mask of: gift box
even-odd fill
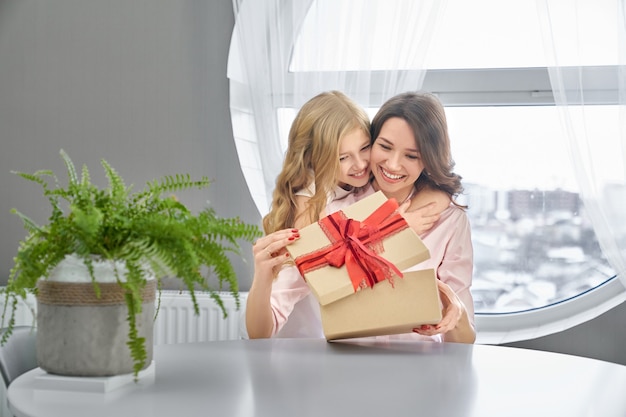
[[[439,294],[437,287],[437,278],[434,269],[426,269],[418,271],[405,272],[403,277],[394,277],[392,281],[386,280],[369,289],[365,289],[335,302],[320,307],[323,329],[327,340],[407,333],[424,324],[438,324],[442,318]]]
[[[394,199],[389,200],[379,191],[299,231],[301,238],[286,247],[321,306],[328,305],[369,287],[373,287],[394,277],[398,281],[402,275],[400,271],[428,259],[430,255],[428,250],[421,240],[397,211],[398,204]]]

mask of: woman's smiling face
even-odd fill
[[[424,167],[414,134],[408,123],[403,118],[393,117],[385,121],[372,147],[370,159],[371,166],[376,182],[376,186],[389,198],[394,197],[400,204],[411,193],[415,182],[423,171]]]

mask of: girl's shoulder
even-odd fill
[[[353,204],[362,199],[371,195],[375,192],[372,186],[366,186],[361,189],[355,190],[348,193],[341,199],[335,199],[329,202],[326,207],[325,211],[326,215],[331,214],[339,210],[341,210]]]
[[[307,187],[295,192],[294,195],[297,196],[307,197],[310,198],[314,196],[316,191],[315,184],[315,183],[311,182]]]

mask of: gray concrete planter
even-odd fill
[[[37,355],[40,367],[51,374],[74,376],[109,376],[133,373],[133,362],[127,345],[129,328],[123,291],[117,283],[99,283],[101,295],[97,298],[92,282],[63,282],[43,280],[38,283],[37,306]],[[140,337],[144,337],[148,358],[146,366],[151,365],[153,350],[153,327],[155,307],[156,280],[149,280],[145,289],[141,315],[137,317],[137,326]]]

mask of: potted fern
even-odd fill
[[[257,226],[244,223],[236,218],[221,218],[209,207],[195,214],[169,193],[192,188],[204,189],[210,185],[208,178],[192,181],[189,175],[168,176],[148,183],[142,191],[132,192],[120,176],[105,160],[100,161],[108,179],[108,187],[102,189],[92,184],[87,166],[83,166],[80,178],[70,157],[61,149],[68,176],[67,186],[63,187],[54,173],[48,170],[33,173],[13,172],[21,177],[40,185],[52,208],[48,223],[41,226],[19,211],[11,210],[23,220],[27,235],[20,243],[4,294],[5,301],[1,324],[8,329],[0,343],[7,341],[15,322],[15,314],[19,298],[26,298],[29,292],[35,292],[37,299],[37,344],[39,365],[48,372],[66,375],[99,376],[131,373],[135,376],[152,361],[152,322],[156,313],[161,280],[167,277],[179,279],[190,293],[195,312],[200,314],[194,291],[207,290],[226,316],[226,311],[218,293],[225,283],[239,304],[238,282],[227,253],[240,253],[239,241],[252,241],[262,234]],[[206,277],[212,273],[218,278],[219,288],[211,288]],[[122,337],[110,326],[122,326]],[[82,273],[87,278],[73,279]]]

